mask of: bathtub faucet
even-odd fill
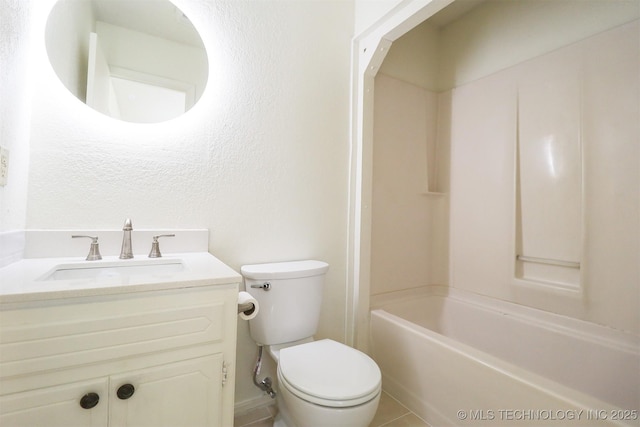
[[[121,259],[129,259],[133,258],[131,238],[132,224],[131,219],[127,218],[124,224],[123,229],[123,239],[122,244],[121,253],[119,257]]]

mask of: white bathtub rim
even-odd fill
[[[527,370],[470,346],[411,322],[379,308],[371,311],[371,313],[391,322],[413,334],[420,336],[425,335],[434,343],[463,356],[471,359],[477,363],[508,376],[529,387],[550,395],[566,404],[580,410],[604,410],[608,412],[624,409],[595,397],[561,384],[553,380]],[[401,384],[388,376],[383,371],[383,390],[387,391],[392,396],[402,388]],[[400,400],[409,397],[416,402],[421,401],[408,390],[404,390],[405,395],[399,396]],[[623,426],[636,425],[632,423],[617,423],[612,420],[605,420],[616,425]],[[438,415],[448,420],[446,416],[437,411]],[[561,409],[569,409],[568,406]],[[384,382],[386,377],[387,383]]]
[[[510,302],[446,286],[436,285],[428,285],[414,288],[371,296],[371,310],[379,309],[422,297],[434,296],[450,298],[462,303],[473,305],[477,308],[511,316],[518,320],[534,324],[544,329],[575,337],[598,344],[605,344],[609,347],[640,357],[640,337],[631,333],[606,326]]]

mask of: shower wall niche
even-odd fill
[[[556,2],[487,0],[461,15],[437,14],[393,43],[375,79],[372,199],[371,294],[376,295],[428,285],[446,285],[640,334],[640,170],[640,100],[640,2],[617,0],[606,2]]]

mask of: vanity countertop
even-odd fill
[[[0,268],[0,304],[17,303],[31,301],[41,301],[67,298],[163,290],[240,283],[242,278],[238,273],[207,252],[189,252],[173,254],[163,254],[163,258],[149,259],[146,254],[136,254],[132,260],[121,260],[114,256],[109,256],[97,261],[87,261],[82,257],[48,258],[26,258]],[[57,269],[67,266],[82,269],[93,269],[108,268],[113,265],[126,266],[129,261],[132,267],[141,262],[161,263],[180,264],[178,271],[147,271],[121,275],[98,277],[48,280],[48,277]]]

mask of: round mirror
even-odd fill
[[[95,110],[115,118],[130,122],[147,123],[159,122],[175,118],[191,108],[200,97],[206,85],[208,76],[208,62],[205,47],[198,33],[184,13],[167,0],[58,0],[48,18],[46,30],[46,46],[49,59],[57,75],[65,86],[79,99]]]

